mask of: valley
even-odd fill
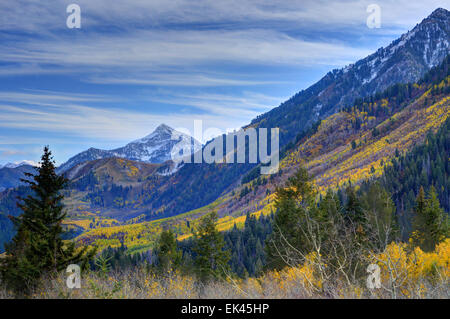
[[[450,113],[449,76],[449,53],[450,15],[446,9],[438,9],[411,30],[385,48],[381,48],[371,55],[344,68],[331,71],[315,84],[268,112],[259,116],[244,128],[279,127],[281,152],[280,172],[272,175],[259,175],[259,164],[194,163],[178,165],[171,160],[171,155],[177,142],[188,143],[193,153],[202,149],[201,143],[186,135],[178,134],[178,139],[171,139],[175,131],[163,123],[146,137],[113,150],[89,149],[74,156],[58,167],[58,173],[63,174],[71,181],[65,192],[64,204],[68,214],[64,224],[78,245],[116,248],[126,245],[130,254],[151,249],[162,229],[171,228],[179,241],[189,238],[201,217],[213,210],[219,214],[218,228],[222,231],[243,227],[247,213],[256,216],[274,213],[274,191],[290,178],[300,164],[308,169],[322,195],[330,188],[335,190],[382,177],[392,160],[398,158],[425,141],[427,134],[436,133],[447,120]],[[17,216],[20,212],[13,199],[28,192],[20,183],[23,173],[32,170],[31,165],[0,169],[0,180],[3,191],[0,195],[0,225],[4,235],[1,244],[11,238],[14,230],[5,215]],[[428,53],[429,48],[434,48],[433,54]]]
[[[394,159],[409,151],[424,142],[427,134],[436,133],[447,120],[450,113],[450,92],[449,58],[439,67],[443,72],[428,81],[391,88],[381,93],[378,98],[370,97],[371,102],[352,106],[323,120],[314,133],[309,137],[299,141],[286,155],[281,162],[281,172],[275,176],[261,176],[235,187],[210,204],[202,207],[173,217],[141,222],[137,219],[126,225],[111,227],[101,227],[87,231],[76,239],[84,245],[96,245],[100,247],[119,247],[123,244],[133,251],[143,251],[151,248],[161,230],[168,227],[173,229],[179,241],[188,238],[202,216],[213,210],[217,211],[220,217],[217,227],[223,231],[232,229],[235,225],[239,228],[243,226],[247,213],[256,217],[273,213],[274,190],[291,176],[299,164],[304,165],[313,176],[318,189],[324,196],[328,188],[336,189],[344,188],[350,184],[357,185],[364,181],[379,178]],[[139,170],[139,176],[146,176],[147,172]],[[111,216],[111,211],[103,216]],[[125,187],[130,183],[119,184]],[[405,89],[407,97],[399,98],[405,95]]]

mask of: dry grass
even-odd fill
[[[392,298],[407,299],[449,299],[449,283],[448,278],[436,282],[425,278],[420,278],[413,283],[409,283],[405,290],[401,290],[393,297],[391,291],[385,286],[379,289],[369,289],[362,285],[348,285],[343,279],[324,285],[315,285],[305,280],[303,269],[295,268],[290,268],[280,272],[270,272],[259,278],[252,278],[236,281],[214,281],[207,284],[198,283],[193,277],[174,273],[158,277],[148,273],[143,269],[137,269],[130,271],[112,273],[105,277],[95,272],[84,273],[82,277],[82,284],[80,289],[67,289],[65,274],[61,274],[55,278],[42,280],[42,285],[31,294],[30,298],[35,299],[211,299],[232,299],[236,298],[263,299],[306,299],[310,298],[329,299],[356,299],[365,298],[388,299]],[[0,299],[14,298],[12,294],[0,289]]]
[[[308,255],[304,264],[294,267],[288,267],[280,271],[270,271],[257,278],[239,279],[228,276],[226,280],[218,280],[207,283],[200,283],[192,276],[170,271],[163,275],[156,275],[145,267],[124,270],[116,272],[104,273],[97,271],[82,272],[81,289],[68,289],[66,283],[67,276],[64,272],[52,278],[42,278],[40,286],[28,297],[39,299],[118,299],[126,298],[137,299],[196,299],[213,298],[218,299],[251,298],[266,299],[331,298],[341,299],[354,298],[436,299],[450,299],[450,238],[439,244],[433,252],[425,253],[418,248],[410,249],[405,243],[390,243],[382,253],[367,255],[369,262],[377,264],[380,268],[381,288],[367,289],[365,276],[351,281],[346,274],[335,276],[326,276],[327,266],[319,263],[313,254]],[[13,298],[12,294],[0,288],[0,299]]]

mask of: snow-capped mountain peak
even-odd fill
[[[119,157],[131,160],[153,163],[161,163],[170,160],[177,160],[200,149],[202,145],[192,137],[186,134],[177,131],[165,124],[161,124],[150,134],[142,138],[129,143],[123,147],[111,150],[104,150],[93,148],[87,150],[74,156],[58,168],[58,172],[63,172],[80,163],[93,160],[112,157]]]
[[[161,124],[150,134],[143,138],[130,143],[123,147],[112,151],[119,157],[124,157],[128,159],[153,163],[160,163],[169,160],[175,160],[184,155],[180,152],[172,152],[174,149],[179,150],[189,145],[190,153],[197,151],[201,146],[201,144],[190,136],[186,134],[179,132],[164,124]]]
[[[19,162],[8,163],[2,166],[0,166],[0,168],[15,168],[26,165],[37,167],[39,166],[39,163],[38,163],[34,161],[28,160],[24,160]]]
[[[440,64],[450,52],[450,12],[444,8],[439,8],[409,31],[401,36],[385,47],[380,48],[372,54],[360,60],[341,69],[336,69],[328,73],[320,80],[308,88],[299,92],[278,107],[254,119],[251,124],[254,127],[280,127],[280,139],[282,144],[288,143],[300,132],[314,124],[319,119],[323,119],[333,114],[343,107],[352,105],[356,98],[366,97],[383,91],[394,84],[416,82],[432,68]],[[320,110],[315,106],[321,105]],[[300,119],[292,122],[293,118]]]
[[[177,131],[170,127],[165,124],[160,124],[154,131],[148,135],[142,138],[137,140],[130,143],[146,143],[151,140],[161,136],[172,136],[173,133]]]

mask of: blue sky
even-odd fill
[[[166,0],[69,0],[9,0],[0,2],[0,164],[25,160],[38,161],[44,144],[51,145],[57,164],[90,147],[110,149],[147,135],[159,124],[165,123],[173,127],[192,129],[193,120],[203,120],[203,128],[214,127],[223,130],[241,127],[258,115],[269,110],[321,78],[329,70],[342,67],[368,55],[381,46],[385,46],[418,23],[438,7],[448,8],[448,1],[320,1],[275,1],[221,0],[210,1]],[[81,29],[68,29],[66,7],[73,2],[81,7]],[[368,29],[366,7],[373,2],[381,7],[381,28]]]

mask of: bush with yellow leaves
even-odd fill
[[[93,271],[82,274],[82,289],[69,289],[66,285],[66,273],[61,273],[57,278],[43,278],[41,286],[28,297],[33,298],[67,298],[84,299],[127,298],[147,299],[152,298],[180,298],[184,299],[205,298],[344,298],[448,298],[450,269],[450,238],[438,244],[433,252],[425,253],[420,248],[404,243],[390,243],[382,253],[369,253],[365,262],[377,264],[380,268],[381,289],[368,289],[365,277],[358,281],[352,281],[347,278],[333,277],[327,278],[322,275],[327,267],[315,253],[308,254],[303,263],[295,267],[287,267],[281,270],[269,271],[257,278],[239,279],[230,276],[225,280],[217,280],[204,283],[199,282],[193,277],[174,270],[163,274],[156,274],[149,271],[144,267],[139,267],[120,272],[111,272],[105,276]],[[13,295],[0,288],[0,298],[13,298]]]
[[[379,265],[382,285],[382,290],[386,291],[390,294],[392,298],[404,297],[409,298],[422,298],[434,292],[432,290],[441,288],[447,290],[449,282],[450,268],[450,238],[448,238],[437,246],[433,252],[425,253],[418,247],[413,247],[405,243],[392,243],[388,245],[383,253],[377,254],[372,254],[369,258],[372,262]]]

